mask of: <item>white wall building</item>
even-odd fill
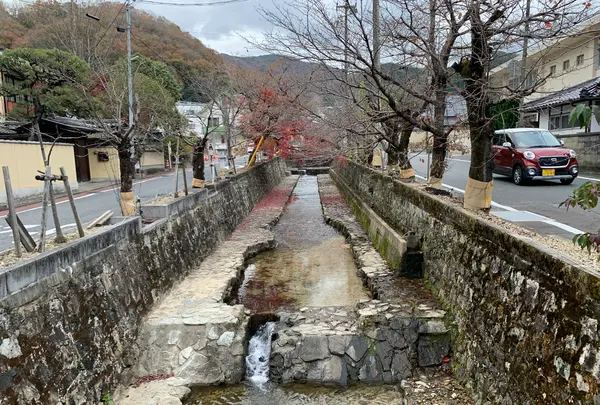
[[[598,34],[600,27],[600,17],[595,17],[579,25],[571,34],[530,52],[527,61],[527,67],[524,69],[528,77],[524,84],[521,78],[522,72],[519,56],[493,69],[491,75],[493,86],[497,88],[517,89],[521,86],[530,86],[542,79],[544,83],[532,94],[524,99],[522,110],[528,113],[528,121],[534,126],[550,130],[557,135],[571,135],[586,132],[595,132],[600,130],[595,120],[591,128],[583,129],[569,125],[568,116],[575,104],[584,103],[591,104],[600,99],[597,89],[600,73],[600,38]]]

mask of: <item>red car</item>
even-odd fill
[[[531,180],[559,180],[563,184],[571,184],[578,175],[578,164],[575,151],[565,148],[563,143],[554,137],[550,131],[536,128],[517,128],[495,131],[493,142],[494,162],[494,173],[512,177],[515,184],[522,185]]]

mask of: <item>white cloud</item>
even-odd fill
[[[220,53],[225,53],[243,56],[250,56],[262,53],[246,41],[252,38],[259,40],[263,38],[263,32],[268,31],[271,25],[263,20],[258,12],[257,7],[273,8],[273,0],[249,0],[244,2],[228,4],[219,6],[195,7],[181,7],[149,4],[142,1],[136,4],[136,8],[144,10],[164,17],[180,26],[182,30],[188,32],[199,39],[207,46]],[[199,0],[178,0],[178,2],[191,2]]]

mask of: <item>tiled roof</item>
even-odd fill
[[[600,98],[600,93],[597,88],[600,84],[600,76],[566,89],[553,93],[538,99],[531,102],[525,103],[522,107],[522,111],[534,111],[553,106],[575,102],[579,100],[591,98]]]

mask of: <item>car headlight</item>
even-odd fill
[[[524,154],[523,154],[526,159],[530,159],[531,160],[535,158],[535,154],[531,151],[525,151]]]
[[[573,150],[569,150],[569,154],[571,158],[575,158],[577,155],[575,151]]]

